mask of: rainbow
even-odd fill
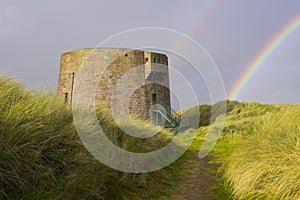
[[[249,80],[254,74],[257,70],[272,53],[275,49],[279,47],[283,42],[300,24],[300,14],[299,14],[284,27],[265,47],[255,58],[251,63],[249,66],[239,79],[230,92],[228,96],[229,99],[236,99],[237,96]]]
[[[198,32],[199,31],[195,29],[201,27],[202,29],[202,24],[207,17],[217,8],[217,4],[219,4],[220,3],[216,0],[205,0],[204,2],[203,0],[199,6],[199,8],[198,12],[196,12],[192,18],[191,22],[187,23],[187,25],[184,29],[186,30],[184,32],[191,34],[192,33]]]

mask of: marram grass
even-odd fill
[[[180,176],[190,169],[187,164],[192,150],[199,146],[203,138],[199,138],[187,153],[174,163],[163,169],[151,173],[139,174],[124,173],[112,169],[102,164],[90,155],[81,143],[74,126],[72,113],[66,105],[57,101],[55,96],[43,93],[24,90],[19,84],[0,75],[0,199],[158,199],[164,196],[171,196],[175,191],[173,186],[177,184]],[[227,113],[225,126],[222,136],[212,153],[221,154],[224,163],[221,174],[230,189],[226,193],[226,199],[229,195],[234,199],[260,199],[264,200],[283,199],[300,199],[300,106],[274,105],[264,105],[256,103],[249,103],[227,102]],[[163,130],[154,137],[143,139],[138,139],[125,134],[116,125],[107,113],[98,108],[98,119],[110,140],[119,147],[133,152],[144,152],[156,150],[168,143],[172,136],[167,130]],[[211,117],[211,107],[203,104],[200,108],[202,116],[199,126],[206,126],[199,129],[199,133],[205,131]],[[152,127],[136,129],[132,131],[146,131]],[[139,122],[143,128],[143,122]]]
[[[139,174],[133,174],[120,172],[105,166],[90,155],[80,141],[73,123],[72,113],[66,105],[57,101],[55,96],[47,94],[25,90],[19,84],[12,80],[0,75],[0,199],[140,199],[158,198],[159,196],[171,194],[170,186],[178,179],[180,172],[179,165],[184,162],[184,157],[167,167],[151,173]],[[151,139],[139,141],[130,137],[124,136],[121,130],[112,123],[110,117],[99,111],[98,117],[111,140],[122,148],[137,152],[142,152],[155,149],[158,144],[162,145],[168,142],[170,135],[164,131]]]
[[[224,167],[224,176],[232,190],[233,198],[238,199],[252,199],[275,200],[288,199],[293,200],[300,199],[300,106],[283,106],[279,112],[268,112],[262,117],[261,122],[256,124],[256,128],[254,129],[239,141],[240,142],[228,159]]]

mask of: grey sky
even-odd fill
[[[137,0],[115,1],[91,0],[81,1],[77,0],[27,1],[0,0],[0,70],[10,75],[14,75],[30,87],[48,87],[56,90],[59,68],[60,55],[65,52],[82,48],[93,47],[108,37],[121,31],[133,28],[154,26],[168,28],[180,31],[190,36],[205,47],[218,66],[223,78],[228,93],[235,83],[254,58],[273,37],[290,21],[300,12],[300,1],[288,0],[228,0],[224,1],[216,0],[184,0],[177,1],[171,0],[155,0],[149,1]],[[300,94],[299,90],[300,80],[300,62],[299,58],[300,46],[300,27],[272,54],[249,81],[238,96],[238,100],[245,101],[258,101],[266,103],[300,103]],[[202,102],[208,102],[208,95],[199,95]],[[206,93],[205,86],[201,85],[198,92]]]

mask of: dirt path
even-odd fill
[[[188,163],[190,169],[189,169],[188,173],[189,173],[185,179],[178,188],[176,188],[178,194],[175,195],[167,199],[186,200],[213,200],[212,196],[211,187],[216,184],[217,179],[216,174],[216,169],[220,166],[216,164],[209,163],[209,158],[199,159],[198,155],[198,151],[195,151],[195,152],[190,163]]]

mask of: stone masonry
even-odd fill
[[[87,88],[93,80],[96,84],[96,89],[93,97],[96,105],[101,105],[108,110],[112,109],[112,103],[114,103],[114,112],[128,109],[130,115],[143,119],[147,119],[151,118],[150,109],[153,104],[158,103],[164,106],[167,111],[170,107],[169,75],[168,68],[168,59],[166,55],[162,54],[139,50],[135,50],[114,48],[87,48],[65,53],[61,57],[59,78],[58,85],[58,98],[68,104],[72,104],[73,98],[77,91],[73,88],[75,84],[80,84],[80,87]],[[86,66],[99,71],[103,71],[102,75],[92,76],[91,80],[86,79],[84,83],[78,83],[77,78],[80,69]]]

